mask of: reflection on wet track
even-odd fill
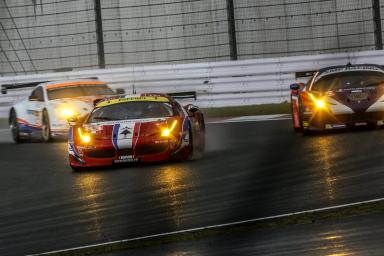
[[[337,178],[333,174],[334,170],[336,167],[335,157],[336,158],[339,152],[335,152],[331,149],[337,148],[334,144],[333,138],[329,136],[327,137],[319,137],[314,139],[313,144],[311,149],[308,150],[314,150],[314,159],[318,166],[320,167],[324,177],[323,179],[325,184],[325,190],[324,188],[325,193],[331,201],[335,199],[335,195],[334,186],[337,186],[336,181],[337,183]]]
[[[96,173],[85,173],[76,177],[75,186],[78,187],[78,194],[79,200],[83,201],[84,208],[83,210],[87,215],[89,219],[93,224],[92,226],[94,231],[93,234],[96,240],[100,240],[103,239],[101,227],[100,223],[101,217],[99,211],[101,207],[100,200],[101,200],[100,195],[102,192],[103,184],[103,180],[100,174]]]
[[[61,142],[48,144],[37,143],[16,145],[10,142],[9,134],[0,134],[1,171],[0,176],[0,255],[18,255],[73,247],[134,237],[261,217],[379,198],[384,196],[383,182],[384,178],[384,130],[361,131],[311,136],[302,136],[291,131],[290,119],[283,121],[212,124],[207,126],[207,152],[202,159],[183,162],[173,162],[117,168],[108,168],[76,173],[71,172],[67,162],[66,144]],[[351,234],[331,228],[313,236],[322,241],[323,246],[331,246],[344,249],[331,253],[355,254],[354,250],[349,248]]]
[[[175,227],[180,228],[183,220],[183,206],[185,202],[185,193],[182,192],[191,189],[192,184],[188,182],[191,178],[191,170],[188,168],[165,166],[159,168],[153,178],[153,183],[161,189],[157,189],[157,195],[153,195],[160,198],[160,202],[164,205],[167,210],[168,215],[170,219],[174,220]]]

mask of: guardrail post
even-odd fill
[[[228,32],[229,40],[230,56],[231,60],[237,60],[238,58],[237,49],[236,30],[235,18],[234,11],[234,4],[233,0],[227,0],[227,6]]]
[[[95,18],[96,27],[97,43],[98,62],[99,68],[104,69],[105,67],[105,61],[104,44],[103,35],[102,16],[101,4],[100,0],[94,0]]]
[[[374,28],[375,42],[375,46],[376,50],[382,50],[383,48],[382,29],[381,23],[381,19],[380,0],[372,0],[372,6],[373,16]]]

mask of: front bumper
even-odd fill
[[[74,167],[91,167],[108,166],[126,164],[130,164],[140,162],[156,162],[186,158],[192,153],[188,147],[178,148],[171,148],[169,144],[158,145],[147,143],[142,143],[144,144],[138,145],[133,149],[129,148],[116,150],[114,147],[108,146],[84,147],[77,147],[72,144],[69,144],[69,157],[70,165]]]
[[[304,130],[323,130],[342,129],[355,127],[366,126],[384,126],[384,112],[366,112],[362,113],[342,114],[334,114],[327,112],[318,112],[314,114],[304,114],[302,121],[302,126]]]

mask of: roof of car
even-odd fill
[[[383,66],[375,64],[349,64],[345,65],[342,65],[334,66],[323,68],[318,71],[318,75],[322,75],[341,72],[350,71],[364,71],[362,70],[371,71],[377,71],[384,72]]]
[[[101,85],[106,84],[106,82],[95,79],[82,79],[78,80],[63,80],[47,82],[40,85],[47,89],[52,89],[56,88],[73,86],[84,85]]]

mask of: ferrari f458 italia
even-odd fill
[[[325,68],[315,72],[307,84],[291,84],[291,98],[292,116],[294,129],[305,132],[338,129],[360,126],[380,126],[384,125],[384,71],[381,66],[372,64],[356,65],[347,64],[349,65]]]
[[[128,163],[160,161],[175,159],[189,159],[193,153],[204,150],[205,142],[204,134],[205,129],[204,118],[197,106],[189,104],[183,107],[170,96],[163,94],[143,94],[139,96],[128,96],[105,99],[96,103],[94,108],[87,118],[79,123],[75,123],[78,120],[70,120],[75,124],[69,128],[69,138],[68,149],[70,165],[74,170],[83,169],[88,167],[105,166]]]

